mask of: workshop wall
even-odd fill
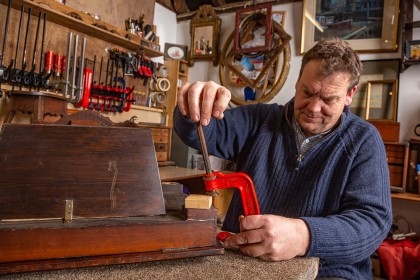
[[[398,112],[397,119],[400,124],[400,142],[408,142],[409,139],[420,139],[414,133],[414,126],[420,122],[420,66],[416,65],[411,67],[401,74],[399,80],[399,89]],[[272,11],[286,11],[286,18],[285,31],[292,36],[291,47],[291,58],[289,74],[285,83],[279,94],[274,97],[269,103],[276,103],[283,104],[290,100],[294,95],[295,90],[294,86],[298,76],[302,58],[300,54],[300,49],[302,18],[302,2],[295,2],[290,4],[274,5]],[[406,200],[393,199],[393,215],[403,215],[413,222],[414,229],[420,232],[420,221],[417,213],[420,213],[420,203]],[[218,71],[218,67],[214,67],[211,62],[201,61],[196,61],[194,65],[189,72],[189,82],[212,80],[216,82],[220,82]],[[235,14],[233,13],[218,15],[222,20],[220,44],[221,49],[229,34],[233,31]],[[178,23],[176,28],[172,27],[177,33],[177,43],[190,46],[189,21],[183,21]],[[396,59],[400,59],[400,51],[387,53],[361,54],[361,60]],[[419,8],[414,6],[413,20],[420,20],[420,13]],[[420,40],[420,30],[416,28],[413,32],[413,40]],[[400,42],[399,46],[404,45]]]
[[[138,19],[141,15],[145,15],[145,24],[153,25],[155,1],[115,0],[95,0],[91,1],[75,0],[71,1],[67,1],[66,5],[79,11],[89,13],[100,16],[102,21],[112,24],[122,30],[125,30],[125,20],[129,18]],[[66,54],[68,35],[69,30],[79,35],[78,55],[81,53],[81,41],[83,37],[87,38],[85,57],[88,61],[87,67],[92,69],[94,54],[97,58],[95,80],[99,78],[99,63],[101,56],[106,60],[107,55],[106,50],[117,48],[125,52],[120,46],[112,44],[106,41],[77,32],[68,28],[51,22],[47,20],[44,47],[44,53],[51,49],[55,53]],[[4,58],[6,64],[15,57],[20,17],[20,10],[15,9],[11,9]],[[121,113],[103,113],[114,121],[119,122],[130,119],[133,116],[138,116],[138,121],[149,122],[161,122],[161,117],[160,113],[142,111],[140,110],[130,110],[129,112]],[[26,57],[28,64],[27,69],[31,68],[32,64],[35,36],[37,26],[38,12],[32,11],[29,30]],[[20,41],[18,52],[17,66],[22,65],[25,34],[26,30],[27,14],[25,12],[23,23],[21,28]],[[145,92],[145,88],[143,84],[143,80],[130,78],[126,75],[127,86],[134,86],[136,91]],[[5,24],[7,5],[1,5],[0,14],[0,25],[2,29],[0,39],[0,47],[3,42],[3,33]],[[18,112],[12,122],[29,123],[30,121],[27,115]],[[38,48],[36,60],[37,67],[39,67],[40,57],[40,45],[42,30],[39,30],[38,44]],[[8,100],[4,97],[0,99],[0,111],[5,112]],[[105,65],[104,64],[102,79],[104,80]],[[0,113],[0,123],[4,116]]]

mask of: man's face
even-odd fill
[[[295,88],[296,89],[294,106],[295,112],[295,116],[304,133],[308,136],[312,136],[326,131],[332,128],[338,121],[343,111],[344,107],[351,103],[353,95],[357,88],[356,86],[348,92],[350,74],[338,72],[326,77],[322,77],[319,72],[320,62],[316,60],[312,60],[306,64],[300,77],[296,83]]]

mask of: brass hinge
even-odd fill
[[[73,218],[73,200],[66,200],[65,203],[65,210],[64,221],[69,223],[72,222]]]

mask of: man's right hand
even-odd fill
[[[199,122],[204,126],[210,122],[210,118],[213,117],[217,119],[222,119],[224,115],[224,112],[228,106],[231,96],[231,92],[226,88],[214,82],[211,81],[207,82],[203,82],[187,83],[179,89],[177,97],[178,107],[182,115],[187,116],[188,114],[194,122]]]

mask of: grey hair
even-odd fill
[[[348,90],[350,90],[358,84],[363,67],[358,54],[350,46],[346,41],[338,38],[329,38],[327,39],[322,39],[303,56],[301,68],[299,73],[299,77],[301,76],[304,68],[309,61],[313,60],[317,60],[321,61],[321,72],[324,77],[328,76],[335,72],[344,72],[350,74],[350,84]]]

